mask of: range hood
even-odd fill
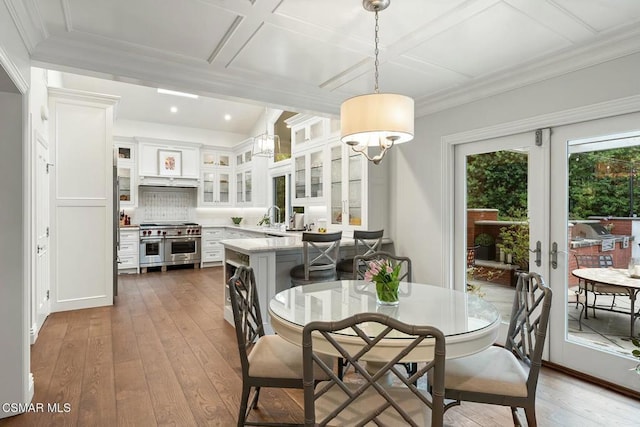
[[[179,187],[194,188],[199,186],[199,180],[195,178],[169,177],[145,176],[139,176],[139,185],[142,186],[165,187]]]

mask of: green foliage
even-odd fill
[[[640,209],[640,191],[638,187],[638,177],[635,176],[637,167],[640,163],[640,147],[636,146],[593,152],[577,153],[569,156],[569,207],[571,219],[584,219],[590,216],[630,216],[630,181],[633,174],[633,213],[637,214]]]
[[[467,208],[491,208],[498,209],[501,216],[515,209],[527,211],[527,191],[528,159],[526,153],[510,151],[500,151],[496,152],[476,155],[467,157],[467,184],[468,188],[467,195]]]
[[[500,229],[500,233],[499,235],[500,241],[497,245],[498,248],[503,250],[505,254],[512,254],[512,262],[516,264],[523,270],[528,271],[529,269],[529,226],[528,222],[521,222],[521,223],[509,225]]]
[[[474,243],[477,245],[484,246],[490,246],[494,244],[494,238],[490,235],[486,233],[481,233],[476,236]]]

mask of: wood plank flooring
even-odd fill
[[[49,316],[31,353],[31,368],[35,381],[34,403],[44,403],[45,412],[34,412],[0,420],[0,426],[235,426],[241,388],[241,374],[234,331],[222,318],[222,294],[223,280],[221,267],[200,270],[175,270],[164,273],[156,272],[140,275],[120,276],[120,293],[115,306],[102,308],[56,313]],[[640,418],[640,401],[543,367],[537,397],[537,413],[540,426],[637,426]],[[302,397],[300,391],[265,390],[261,394],[261,407],[255,419],[276,422],[302,422]],[[446,423],[450,426],[512,426],[509,409],[495,406],[464,403],[446,413]],[[59,412],[46,412],[47,404],[59,404]]]

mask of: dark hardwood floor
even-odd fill
[[[33,412],[1,420],[0,426],[149,426],[164,425],[187,426],[235,426],[241,386],[241,375],[234,331],[222,318],[222,268],[210,268],[201,270],[177,270],[164,273],[154,272],[142,275],[120,276],[120,291],[116,306],[50,314],[31,353],[31,368],[35,381],[34,404],[43,404],[44,412]],[[636,426],[640,424],[640,402],[592,384],[543,368],[537,396],[537,413],[540,426]],[[512,426],[508,408],[464,403],[446,413],[447,426]],[[264,389],[261,395],[260,419],[267,421],[302,422],[301,392]],[[59,412],[48,412],[47,404],[59,404]]]

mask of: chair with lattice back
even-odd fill
[[[616,296],[628,296],[627,292],[621,292],[621,288],[583,279],[579,279],[579,290],[584,293],[585,301],[585,306],[589,308],[588,301],[588,293],[592,293],[594,297],[592,306],[593,317],[596,318],[596,307],[597,297],[603,295],[612,296],[611,306],[606,309],[610,310],[614,308]],[[575,254],[577,268],[613,268],[613,259],[612,255],[606,254]],[[588,312],[585,308],[584,313],[585,320],[588,318]]]
[[[339,258],[339,253],[342,231],[331,233],[309,233],[305,232],[302,234],[303,250],[303,264],[294,266],[290,271],[291,285],[293,287],[318,282],[323,282],[337,280],[337,265]]]
[[[239,351],[242,374],[242,392],[237,425],[242,426],[247,424],[254,425],[272,425],[274,424],[247,421],[252,410],[257,407],[261,387],[282,388],[303,388],[302,351],[301,347],[290,343],[277,335],[265,335],[261,314],[254,273],[251,267],[241,266],[236,269],[235,273],[228,281],[229,296],[233,314],[236,335]],[[333,359],[329,357],[321,357],[327,366],[333,366]],[[318,369],[315,374],[315,378],[320,379],[327,378],[322,371]],[[253,389],[254,395],[250,405],[248,400]]]
[[[356,230],[353,232],[353,236],[355,247],[355,256],[362,255],[368,255],[381,249],[381,247],[384,230],[369,231],[365,230]],[[353,258],[347,258],[340,261],[337,265],[338,279],[352,279],[354,272],[354,268],[359,268],[361,266],[356,266],[354,267]]]
[[[465,401],[492,404],[511,407],[514,425],[522,425],[518,417],[517,408],[524,408],[528,426],[533,427],[537,425],[535,410],[535,400],[537,384],[542,361],[542,354],[546,337],[552,298],[552,292],[538,273],[519,273],[506,341],[504,347],[493,346],[479,353],[464,357],[448,360],[445,369],[445,398],[455,400],[445,405],[445,411]],[[528,371],[522,365],[528,366]]]
[[[444,334],[438,329],[430,326],[408,325],[381,313],[360,313],[336,322],[310,322],[303,329],[304,400],[305,426],[330,425],[343,426],[380,425],[391,426],[404,425],[421,426],[430,425],[436,427],[443,426],[444,400],[444,372],[446,351]],[[406,357],[411,357],[411,352],[426,340],[433,340],[433,357],[408,379],[397,368],[396,364]],[[370,373],[365,362],[381,341],[399,333],[408,336],[396,353],[387,355],[383,362],[378,363],[375,372]],[[320,339],[322,343],[323,352],[339,354],[354,367],[354,374],[343,378],[334,373],[331,367],[324,364],[313,348]],[[343,346],[334,339],[332,334],[339,330],[342,336],[347,329],[353,331],[354,335],[348,346]],[[427,393],[414,384],[428,373],[432,382],[431,393]],[[313,366],[315,362],[329,379],[314,386],[315,376]],[[379,360],[379,355],[371,357]]]

